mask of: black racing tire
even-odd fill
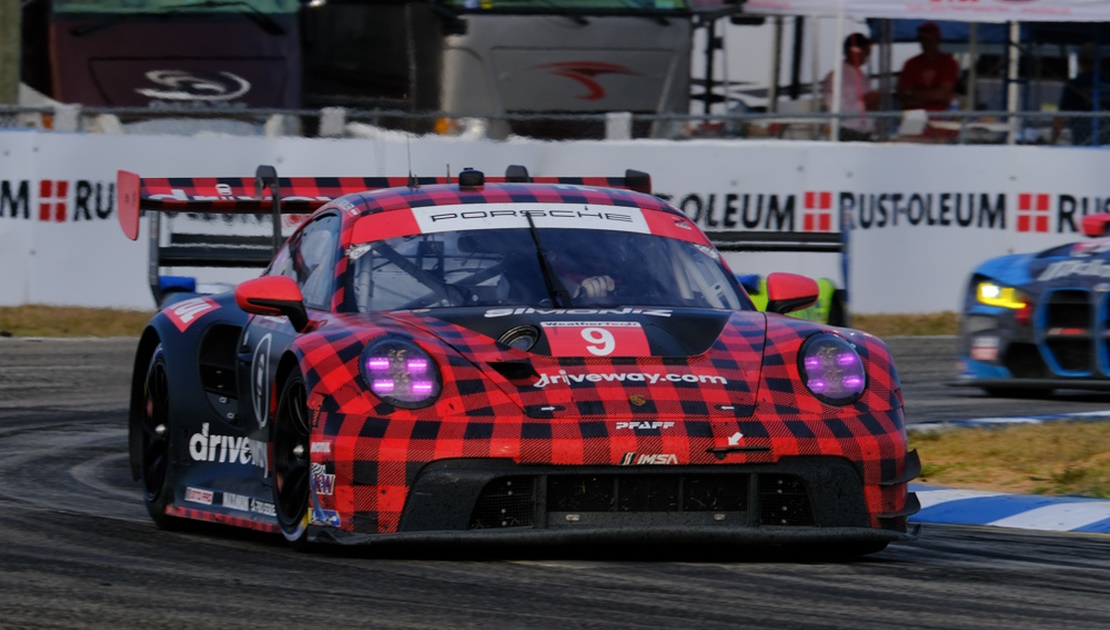
[[[144,400],[141,424],[141,446],[140,479],[144,492],[144,503],[151,518],[159,529],[170,530],[179,529],[183,523],[183,519],[166,515],[166,509],[173,499],[171,468],[173,448],[173,432],[169,422],[169,410],[171,395],[166,369],[166,360],[163,348],[159,343],[152,354],[144,380]]]
[[[307,532],[309,520],[310,486],[310,437],[309,414],[306,402],[306,386],[300,372],[294,371],[286,379],[281,391],[275,416],[273,435],[274,458],[273,462],[274,482],[273,488],[276,517],[282,534],[292,547],[299,550],[307,549]]]

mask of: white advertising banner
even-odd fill
[[[534,176],[622,175],[626,167],[651,172],[655,193],[671,201],[707,232],[749,231],[838,232],[844,216],[850,229],[850,306],[857,313],[923,313],[958,310],[968,274],[984,259],[1008,253],[1029,252],[1080,239],[1080,217],[1110,210],[1110,151],[1047,147],[899,145],[718,140],[543,143],[524,141],[498,143],[436,138],[342,139],[110,136],[37,132],[2,132],[0,140],[0,306],[32,303],[152,309],[153,303],[147,280],[147,241],[131,242],[124,237],[116,219],[115,182],[117,169],[131,170],[145,177],[252,176],[258,164],[272,164],[282,176],[394,176],[407,174],[442,175],[473,166],[491,175],[503,173],[507,164],[524,164]],[[841,261],[837,254],[726,253],[734,272],[764,274],[778,270],[830,277],[842,286]],[[218,278],[193,270],[200,280],[235,281],[258,274],[250,270]]]
[[[1110,21],[1110,0],[747,0],[743,6],[744,13],[759,15],[830,16],[841,15],[856,18],[916,19],[995,22],[1019,21],[1034,22],[1099,22]]]

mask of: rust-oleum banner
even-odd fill
[[[970,270],[985,258],[1082,240],[1081,217],[1110,210],[1110,152],[1053,147],[882,145],[727,140],[568,142],[564,143],[468,141],[446,138],[324,140],[290,138],[192,137],[6,132],[0,134],[0,305],[32,303],[153,308],[147,277],[147,219],[141,220],[137,242],[125,237],[118,218],[117,171],[125,170],[166,183],[169,196],[194,194],[173,189],[172,182],[200,178],[236,178],[248,183],[261,163],[275,166],[280,177],[345,178],[419,177],[443,178],[469,166],[501,178],[509,164],[521,164],[535,177],[622,177],[628,168],[650,173],[654,193],[670,201],[716,241],[751,232],[809,234],[835,240],[848,228],[850,306],[857,313],[924,313],[957,309]],[[844,284],[840,253],[727,252],[725,258],[736,273],[798,272]],[[173,217],[193,231],[271,234],[270,217],[211,213]],[[236,283],[259,271],[170,269],[169,273],[196,276],[200,282]]]

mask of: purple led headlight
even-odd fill
[[[863,392],[867,385],[866,373],[863,362],[859,354],[846,340],[832,334],[818,334],[808,339],[802,346],[800,356],[801,376],[808,390],[818,399],[830,404],[845,405],[856,401]]]
[[[441,392],[441,380],[437,367],[429,355],[412,341],[398,337],[384,337],[368,344],[360,357],[360,369],[365,383],[374,395],[395,406],[405,408],[418,408],[432,404]]]

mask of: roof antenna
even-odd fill
[[[407,186],[410,188],[418,188],[419,184],[417,178],[413,175],[411,160],[411,136],[406,134],[406,145],[408,161],[408,179]]]

